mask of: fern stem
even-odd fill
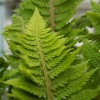
[[[38,52],[40,57],[42,70],[43,72],[45,84],[47,94],[48,100],[52,100],[51,86],[51,84],[49,83],[51,83],[49,78],[48,75],[46,67],[46,65],[43,52],[42,51],[38,38],[37,36],[37,42],[38,46],[37,44],[38,48]]]
[[[44,54],[42,51],[41,44],[39,40],[38,33],[37,31],[36,36],[36,40],[38,52],[40,58],[42,70],[44,78],[45,86],[46,91],[47,95],[47,100],[53,100],[53,96],[51,90],[51,82],[49,78],[47,70],[46,65]]]
[[[50,19],[50,26],[54,32],[55,30],[55,13],[54,0],[49,0],[49,4],[50,8],[49,10],[50,16],[49,21]]]

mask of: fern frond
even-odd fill
[[[94,30],[94,34],[90,34],[89,36],[90,37],[88,38],[93,40],[92,44],[91,44],[87,42],[85,44],[83,49],[85,50],[83,50],[86,58],[89,59],[90,59],[90,63],[92,67],[94,66],[95,67],[99,67],[100,65],[99,61],[100,63],[100,55],[99,51],[100,47],[100,39],[99,41],[100,33],[100,20],[99,22],[100,18],[100,5],[92,1],[91,3],[92,5],[93,12],[87,12],[86,14],[87,16],[90,20],[93,26]]]
[[[100,28],[99,30],[100,26],[100,20],[99,22],[100,18],[100,5],[95,3],[95,2],[92,1],[92,7],[94,12],[89,12],[86,14],[88,18],[89,18],[93,26],[94,29],[94,33],[96,34],[90,35],[89,35],[91,40],[92,38],[95,42],[95,44],[98,48],[99,50],[100,46],[100,42],[99,40],[100,34]]]
[[[65,100],[79,91],[80,91],[84,88],[83,87],[89,79],[98,69],[99,68],[94,69],[90,71],[84,71],[87,69],[87,65],[86,62],[79,65],[73,66],[72,65],[76,57],[76,56],[80,49],[70,52],[70,49],[67,48],[67,46],[65,46],[66,40],[67,39],[63,38],[56,33],[51,31],[47,26],[45,22],[41,16],[40,15],[37,9],[36,9],[32,17],[28,23],[23,29],[24,34],[20,35],[19,33],[19,36],[22,42],[21,41],[18,45],[16,42],[13,42],[13,46],[14,44],[17,48],[18,46],[17,51],[21,53],[20,54],[18,57],[20,58],[20,62],[18,66],[20,72],[20,76],[17,77],[6,81],[6,82],[3,83],[13,86],[11,87],[14,87],[14,90],[12,90],[12,96],[16,98],[18,98],[22,100],[26,100],[25,97],[27,98],[30,96],[28,95],[32,95],[33,98],[36,97],[36,100]],[[21,93],[23,98],[19,97],[17,93],[19,91],[19,93]],[[27,92],[28,94],[24,97],[24,96]],[[66,79],[63,78],[67,77],[66,78]],[[31,100],[31,98],[28,99]],[[59,81],[58,83],[56,82]]]
[[[19,38],[18,34],[22,34],[23,33],[22,30],[24,26],[24,23],[21,17],[16,17],[18,16],[14,15],[12,17],[12,24],[8,26],[5,27],[5,32],[4,30],[3,35],[9,46],[12,51],[15,55],[16,57],[19,53],[16,51],[16,47],[14,47],[13,42],[18,44],[22,41],[20,41],[20,36]],[[10,33],[12,34],[9,34]],[[17,39],[18,39],[18,40],[17,41]]]
[[[96,3],[93,1],[91,1],[92,9],[94,11],[88,12],[87,11],[86,15],[90,21],[92,25],[92,27],[94,30],[94,32],[93,33],[88,35],[88,37],[89,41],[84,41],[83,48],[83,52],[85,60],[89,59],[89,66],[90,66],[89,70],[97,67],[100,67],[100,51],[99,53],[100,47],[100,5]],[[91,78],[87,85],[87,87],[92,88],[90,89],[94,89],[97,88],[100,83],[100,70],[98,70]],[[96,97],[97,98],[92,99],[95,100],[99,100],[100,96],[99,97],[99,92]]]
[[[93,44],[89,42],[85,41],[82,48],[83,53],[84,57],[85,60],[89,60],[89,63],[88,63],[90,67],[89,70],[92,69],[99,67],[100,67],[100,55],[98,47],[97,47]],[[99,79],[100,81],[100,75],[99,77],[100,73],[100,70],[98,70],[98,72],[94,74],[91,78],[92,79],[88,82],[87,86],[91,88],[96,88],[100,83]],[[97,78],[97,76],[98,76],[98,77]]]
[[[91,12],[86,13],[87,16],[90,20],[93,26],[94,30],[94,34],[90,34],[89,37],[90,35],[90,39],[94,40],[92,43],[92,44],[86,42],[84,48],[85,48],[84,51],[86,51],[85,54],[86,52],[85,57],[87,56],[90,60],[90,63],[93,64],[91,65],[96,67],[100,65],[99,61],[100,63],[100,55],[99,51],[100,47],[100,39],[99,41],[100,33],[100,5],[92,1],[91,3],[92,5],[93,11]]]
[[[79,92],[77,91],[81,90],[83,85],[87,83],[85,82],[87,82],[89,77],[95,72],[95,70],[98,70],[96,69],[93,71],[93,70],[83,75],[77,79],[72,81],[70,82],[72,83],[68,82],[70,83],[66,86],[64,87],[66,88],[60,88],[60,90],[58,91],[56,90],[57,93],[55,95],[55,99],[57,100],[57,98],[60,98],[58,100],[61,100],[61,98],[66,99],[68,98],[66,97],[68,97],[74,93]],[[78,84],[80,85],[77,85]]]
[[[45,0],[44,2],[39,0],[32,0],[26,1],[27,0],[23,1],[20,5],[20,9],[17,10],[17,13],[19,13],[19,15],[23,17],[24,20],[25,18],[26,22],[31,18],[32,14],[33,10],[34,12],[35,5],[39,10],[39,11],[44,18],[45,18],[49,25],[53,30],[57,31],[61,30],[65,25],[66,27],[66,22],[67,22],[72,18],[76,11],[77,7],[78,4],[82,2],[82,0],[76,0],[78,1],[73,0],[67,1],[69,0],[55,0],[57,1],[51,0]],[[27,4],[27,8],[26,6]]]

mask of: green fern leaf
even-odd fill
[[[98,69],[99,68],[94,69],[90,71],[85,71],[87,68],[87,64],[85,63],[79,64],[81,65],[72,66],[72,64],[74,61],[76,57],[76,56],[80,49],[76,50],[77,51],[70,52],[70,49],[67,48],[67,46],[65,46],[66,40],[67,39],[63,38],[56,33],[51,31],[47,26],[45,22],[41,16],[40,15],[37,9],[36,10],[34,13],[34,14],[28,23],[23,29],[24,34],[19,35],[21,43],[20,41],[18,45],[16,42],[13,42],[13,46],[14,44],[17,48],[18,46],[17,50],[20,54],[18,57],[21,59],[18,67],[20,72],[20,76],[17,77],[6,81],[5,84],[11,85],[11,86],[15,88],[12,90],[12,94],[10,94],[12,97],[17,98],[23,100],[27,100],[23,98],[28,98],[31,100],[31,97],[29,98],[29,94],[30,95],[37,100],[65,100],[79,91],[80,91],[84,88],[83,87],[89,79]],[[17,94],[18,90],[20,94],[21,92],[22,97],[18,97],[21,96]],[[27,93],[29,93],[25,96],[23,96]],[[67,77],[66,78],[66,79],[63,78]],[[54,33],[56,34],[51,34]],[[71,72],[71,77],[70,75]],[[58,83],[56,82],[59,81]]]

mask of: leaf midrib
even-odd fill
[[[49,7],[50,19],[49,17],[50,22],[50,26],[54,32],[55,30],[55,12],[54,1],[56,0],[49,0],[49,5],[50,9]]]
[[[53,100],[53,96],[51,90],[51,82],[49,77],[48,74],[46,66],[46,63],[44,54],[42,50],[41,44],[39,40],[39,36],[38,36],[40,32],[39,30],[37,31],[36,32],[36,40],[37,48],[40,59],[41,63],[41,67],[43,74],[45,84],[45,88],[47,95],[47,99],[49,100]],[[37,25],[39,24],[37,24],[36,27],[39,27]],[[38,22],[37,20],[36,22]]]

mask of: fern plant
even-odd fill
[[[40,15],[37,9],[32,17],[27,24],[23,29],[23,34],[18,34],[17,40],[16,41],[20,41],[18,42],[19,43],[13,43],[14,47],[16,47],[16,51],[19,52],[20,63],[18,67],[19,70],[21,75],[14,78],[10,79],[3,83],[13,86],[11,94],[9,94],[10,97],[14,99],[15,98],[18,100],[68,100],[90,100],[96,96],[99,91],[99,89],[90,89],[84,88],[84,86],[89,79],[98,69],[98,68],[89,71],[85,71],[87,68],[87,62],[83,62],[83,63],[72,66],[72,64],[74,61],[76,56],[80,49],[70,52],[71,49],[68,49],[65,45],[66,38],[62,38],[62,37],[58,35],[58,33],[53,32],[51,28],[47,28],[47,24],[45,23],[43,19]],[[89,92],[88,93],[88,94],[85,93]],[[75,97],[79,96],[78,97],[78,98]],[[92,93],[93,95],[90,94]]]
[[[46,0],[44,2],[39,0],[25,0],[20,4],[20,8],[16,11],[18,15],[18,16],[15,15],[11,18],[13,19],[13,23],[5,28],[5,32],[3,34],[9,45],[11,50],[12,51],[14,55],[6,56],[9,61],[10,66],[16,66],[16,67],[13,71],[15,72],[8,75],[19,73],[11,79],[4,83],[13,86],[12,93],[8,95],[13,98],[9,98],[13,100],[16,98],[17,100],[21,99],[22,100],[64,100],[68,99],[71,100],[91,100],[91,99],[96,97],[100,89],[98,85],[99,85],[99,83],[94,87],[89,85],[95,82],[96,84],[96,81],[91,82],[96,78],[91,78],[95,76],[95,75],[91,77],[90,83],[89,81],[88,81],[90,77],[98,68],[90,69],[86,71],[87,67],[86,63],[78,64],[77,66],[75,63],[73,67],[73,63],[78,52],[78,50],[72,51],[74,50],[70,48],[78,41],[74,38],[78,35],[84,31],[80,29],[72,29],[72,25],[74,21],[74,20],[70,23],[68,23],[69,21],[75,13],[76,11],[77,10],[72,8],[75,7],[83,0],[76,0],[78,1],[70,0],[71,1],[63,0],[55,0],[57,1],[50,0],[46,1]],[[47,25],[45,24],[43,20],[38,13],[38,11],[37,10],[32,18],[31,18],[33,12],[36,5],[41,14],[47,23]],[[63,35],[69,38],[65,39],[61,37],[63,36],[58,36],[58,34]],[[83,28],[86,25],[82,25]],[[86,44],[83,46],[86,47]],[[29,22],[28,24],[27,25],[28,20]],[[88,88],[87,84],[89,84]],[[18,68],[18,70],[15,69]],[[30,21],[29,20],[31,17]],[[54,32],[59,32],[57,33]],[[66,44],[67,46],[64,45]],[[88,91],[88,96],[87,94]]]

